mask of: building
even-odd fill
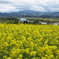
[[[23,22],[28,20],[25,18],[20,18],[19,22]]]
[[[19,22],[26,23],[30,23],[28,22],[30,21],[25,18],[20,18]]]

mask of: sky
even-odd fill
[[[0,0],[0,12],[16,12],[26,10],[31,10],[43,12],[58,12],[59,10],[59,0]]]

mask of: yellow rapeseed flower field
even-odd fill
[[[26,24],[0,24],[0,59],[59,59],[59,25],[40,25],[36,24],[38,25]]]

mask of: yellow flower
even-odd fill
[[[22,58],[27,59],[41,59],[39,58],[44,59],[56,59],[54,58],[59,59],[59,26],[53,25],[40,25],[36,24],[38,25],[28,24],[0,24],[0,53],[1,51],[0,56],[4,57],[1,59],[24,59]],[[54,56],[55,53],[56,56]],[[10,56],[10,57],[7,56],[11,55]]]
[[[2,57],[6,59],[8,57],[5,55]]]
[[[7,57],[6,59],[13,59],[11,57]]]
[[[16,59],[20,59],[22,58],[18,58]]]
[[[18,57],[21,59],[22,59],[23,55],[21,54],[20,53]]]
[[[36,56],[37,51],[36,53],[36,51],[33,51],[29,54],[32,56]]]
[[[46,57],[42,57],[41,59],[46,59]]]
[[[57,50],[56,53],[59,57],[59,50]]]
[[[4,46],[9,46],[8,42],[4,42]]]

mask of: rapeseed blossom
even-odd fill
[[[59,59],[59,24],[58,26],[56,25],[38,25],[24,24],[0,24],[0,59]]]

